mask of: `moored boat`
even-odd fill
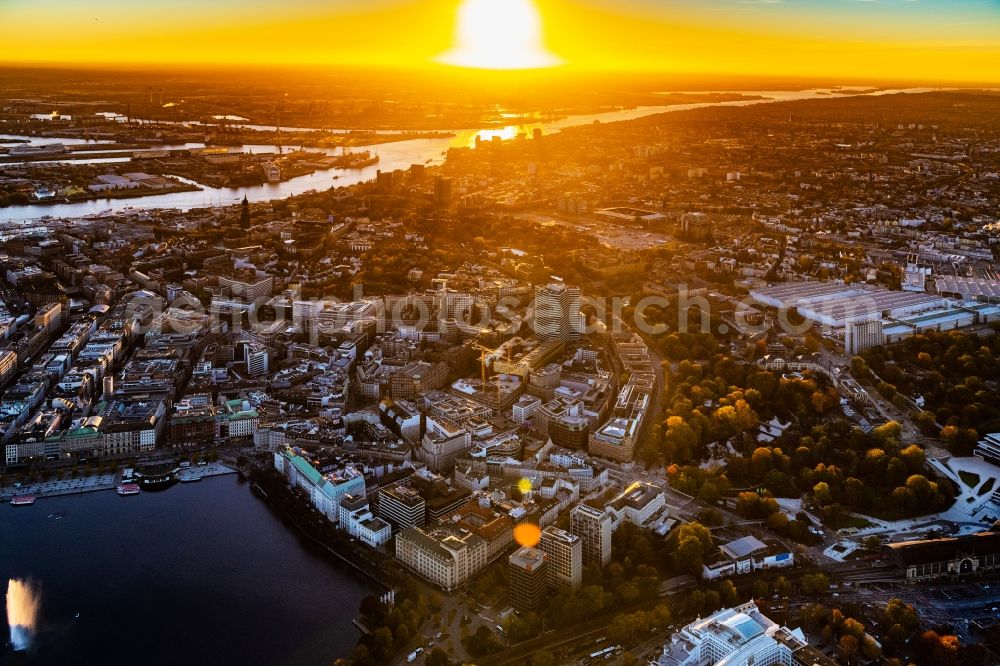
[[[10,504],[14,506],[28,506],[32,505],[37,501],[37,497],[33,495],[23,495],[19,496],[16,496],[11,499]]]
[[[180,468],[172,464],[159,464],[136,468],[133,473],[133,478],[143,490],[155,490],[164,489],[174,484],[177,480],[176,476]]]
[[[134,495],[140,493],[140,486],[135,483],[123,483],[117,487],[117,491],[118,495],[123,496]]]

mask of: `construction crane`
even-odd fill
[[[481,374],[481,386],[485,396],[486,386],[486,359],[502,349],[506,351],[507,359],[510,360],[510,348],[502,344],[496,348],[490,348],[477,342],[473,342],[472,347],[480,352]],[[501,403],[500,396],[500,386],[497,382],[496,389],[496,404],[498,408]]]
[[[485,390],[486,382],[486,359],[492,354],[496,352],[500,348],[490,348],[477,342],[472,343],[472,347],[480,352],[481,374],[481,385]]]

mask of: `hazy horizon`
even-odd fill
[[[469,67],[526,71],[537,66],[560,72],[637,72],[700,76],[749,76],[932,82],[960,84],[997,82],[1000,69],[1000,4],[993,2],[926,0],[715,0],[704,2],[629,0],[620,3],[603,0],[511,0],[496,5],[489,0],[380,0],[359,5],[343,1],[292,0],[281,4],[224,0],[207,5],[189,2],[128,4],[122,0],[101,0],[84,4],[55,0],[13,0],[0,7],[0,15],[9,26],[44,26],[44,30],[12,30],[0,46],[0,64],[13,65],[244,67],[400,67],[436,72],[447,71],[440,62]]]

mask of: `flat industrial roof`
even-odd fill
[[[938,292],[958,293],[963,295],[972,294],[1000,298],[1000,280],[994,280],[973,278],[957,276],[936,276],[934,279]]]

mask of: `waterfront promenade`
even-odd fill
[[[0,489],[0,501],[7,502],[13,497],[23,495],[31,495],[41,498],[76,494],[106,490],[114,490],[120,482],[121,471],[113,473],[107,473],[74,478],[24,483],[19,487],[9,482]],[[235,469],[221,462],[212,462],[202,466],[195,466],[182,470],[180,474],[192,479],[200,479],[209,477],[236,473]]]

